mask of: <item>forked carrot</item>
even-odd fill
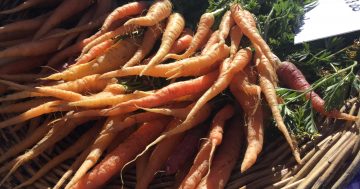
[[[200,18],[200,19],[196,33],[189,47],[184,53],[180,55],[172,54],[168,54],[165,58],[165,59],[170,58],[178,60],[181,59],[187,58],[194,54],[197,49],[198,49],[200,45],[206,38],[211,28],[214,23],[215,19],[213,14],[211,13],[204,13]]]
[[[200,182],[197,188],[202,189],[220,189],[225,188],[225,186],[238,159],[240,152],[242,144],[242,138],[243,134],[242,127],[242,119],[239,117],[235,117],[231,122],[227,129],[225,130],[223,143],[222,143],[217,151],[212,163],[211,167],[210,172],[207,177]]]
[[[140,14],[149,6],[148,2],[144,1],[140,1],[136,2],[131,2],[121,6],[112,11],[107,17],[103,24],[101,28],[101,31],[104,32],[108,31],[110,25],[116,21],[126,17],[135,15]]]
[[[87,147],[89,141],[91,141],[94,137],[99,129],[96,127],[92,127],[90,130],[85,133],[73,144],[61,153],[53,158],[38,170],[32,177],[14,188],[14,189],[18,189],[31,184],[42,177],[43,176],[53,168],[62,162],[74,156],[79,153],[84,149]]]
[[[269,105],[275,121],[279,130],[281,131],[291,148],[296,161],[299,163],[301,162],[300,154],[298,149],[296,140],[290,135],[288,130],[279,111],[277,97],[274,85],[272,84],[271,79],[268,79],[271,77],[271,73],[269,72],[268,67],[271,66],[270,63],[264,55],[260,55],[260,60],[257,60],[256,67],[259,74],[259,82],[261,89],[262,93],[264,94],[265,98]]]
[[[206,54],[212,46],[216,45],[215,44],[219,42],[219,30],[215,30],[217,31],[214,31],[211,35],[209,39],[205,45],[202,51],[201,50],[201,54]]]
[[[146,74],[147,70],[155,65],[159,64],[161,60],[165,57],[170,50],[175,41],[180,35],[182,32],[185,26],[185,21],[181,14],[177,13],[174,13],[170,15],[170,16],[163,35],[162,37],[161,44],[156,54],[155,55],[145,67],[139,75],[142,76],[145,72]]]
[[[234,78],[230,86],[230,90],[237,100],[245,113],[247,133],[246,135],[247,141],[247,146],[243,161],[241,167],[241,172],[245,171],[253,165],[256,161],[258,156],[262,149],[264,133],[263,128],[263,113],[260,96],[261,94],[261,88],[257,85],[253,84],[256,82],[256,75],[247,67],[244,72],[238,73]]]
[[[142,124],[138,130],[131,135],[122,143],[115,149],[111,152],[95,167],[87,174],[79,180],[76,184],[71,187],[71,189],[79,189],[86,188],[90,189],[94,188],[98,188],[104,185],[113,175],[121,170],[125,164],[132,159],[145,148],[145,146],[157,137],[163,130],[168,121],[166,118],[161,120],[156,120]]]
[[[280,63],[278,59],[276,59],[271,51],[271,49],[260,35],[256,28],[252,26],[252,25],[248,19],[244,12],[245,11],[241,6],[240,4],[232,4],[230,8],[232,17],[243,33],[249,38],[252,43],[257,45],[269,60],[274,68],[276,68],[276,65]]]
[[[147,26],[152,26],[158,23],[169,16],[171,14],[172,10],[172,5],[170,1],[171,0],[156,0],[150,7],[146,15],[142,17],[139,17],[133,18],[127,21],[124,25],[128,25]]]

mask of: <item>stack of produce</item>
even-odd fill
[[[284,122],[280,106],[285,101],[277,93],[278,79],[286,86],[301,93],[303,97],[311,101],[312,108],[325,117],[354,121],[359,118],[334,109],[328,110],[323,99],[313,91],[317,87],[312,87],[293,63],[280,61],[259,33],[254,16],[237,2],[230,2],[201,15],[195,33],[187,28],[183,15],[174,11],[172,2],[168,0],[142,1],[131,2],[120,6],[111,12],[112,0],[53,1],[50,5],[44,0],[28,0],[16,8],[0,12],[6,14],[34,6],[51,6],[54,10],[32,19],[19,21],[3,26],[0,31],[0,37],[4,36],[0,58],[5,59],[0,71],[2,94],[0,112],[8,117],[0,122],[0,129],[17,129],[29,124],[29,130],[25,138],[0,156],[1,185],[22,166],[54,146],[81,127],[81,131],[73,143],[43,166],[28,180],[15,188],[29,186],[56,166],[71,158],[75,159],[53,188],[101,188],[114,176],[121,174],[127,168],[136,165],[136,188],[147,188],[157,172],[164,171],[168,174],[176,174],[176,186],[180,188],[224,188],[240,155],[242,158],[240,172],[244,172],[254,165],[263,147],[265,120],[271,117],[287,142],[297,162],[302,163],[296,139]],[[78,17],[78,23],[68,23],[73,27],[66,29],[57,29],[60,23],[71,22],[71,16]],[[358,66],[354,64],[328,77],[332,78]],[[91,30],[101,27],[94,35]]]

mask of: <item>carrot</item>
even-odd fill
[[[94,188],[98,188],[105,184],[112,176],[123,168],[126,163],[136,156],[140,152],[144,149],[146,145],[156,138],[162,131],[168,121],[166,118],[161,120],[156,120],[142,124],[138,130],[131,135],[122,143],[115,149],[111,152],[95,167],[87,174],[79,180],[76,184],[71,187],[71,189],[83,188],[87,188],[89,189]]]
[[[211,28],[214,23],[215,19],[213,14],[211,13],[205,13],[201,16],[196,33],[189,47],[184,53],[180,55],[172,54],[168,54],[165,58],[165,59],[169,58],[176,59],[176,60],[183,59],[189,57],[193,54],[194,54],[196,50],[200,47],[200,45],[206,38]]]
[[[27,82],[39,79],[43,77],[45,75],[39,74],[27,74],[21,73],[23,74],[4,74],[0,75],[0,78],[8,81],[19,82]]]
[[[228,104],[229,105],[225,105],[219,112],[217,112],[212,121],[209,135],[208,137],[211,148],[211,150],[209,156],[209,162],[210,166],[213,158],[213,155],[215,152],[216,147],[220,145],[222,142],[223,134],[224,130],[225,122],[229,119],[234,115],[234,107]]]
[[[149,96],[142,98],[128,101],[117,105],[110,110],[105,110],[99,113],[111,114],[117,114],[126,112],[130,111],[134,111],[138,109],[138,107],[149,108],[162,105],[176,98],[191,94],[200,93],[205,90],[209,88],[213,83],[219,72],[215,71],[206,75],[190,80],[174,83],[167,86],[157,91],[153,94]]]
[[[153,93],[141,93],[137,92],[139,93],[125,94],[115,95],[109,96],[105,96],[101,97],[94,95],[96,96],[91,96],[86,98],[82,100],[77,101],[68,103],[68,106],[81,107],[95,108],[118,104],[124,102],[135,99],[137,99],[145,97],[150,95]]]
[[[64,0],[54,11],[51,15],[44,23],[35,34],[34,39],[38,39],[60,23],[68,18],[85,9],[90,6],[93,2],[94,1],[88,0],[75,1],[69,0]]]
[[[15,113],[25,111],[35,107],[43,104],[50,101],[52,99],[42,98],[40,99],[35,99],[27,101],[16,103],[14,103],[6,105],[1,105],[0,108],[0,113],[4,114],[7,113]]]
[[[45,136],[45,137],[38,142],[33,148],[27,151],[10,162],[5,166],[1,168],[0,169],[0,173],[4,173],[3,172],[8,170],[8,168],[11,168],[9,172],[3,178],[0,183],[1,186],[13,172],[22,165],[28,161],[36,157],[45,150],[66,136],[77,126],[89,121],[89,119],[85,119],[81,118],[80,119],[66,120],[63,119],[55,124]],[[66,127],[62,127],[65,125],[66,123]]]
[[[229,126],[225,131],[223,143],[220,146],[215,155],[210,172],[206,179],[201,181],[197,188],[202,189],[220,189],[225,188],[225,186],[230,177],[232,169],[233,169],[238,159],[242,144],[242,129],[238,124],[242,122],[240,117],[235,117],[231,122]]]
[[[16,74],[28,72],[30,70],[38,68],[46,62],[48,58],[48,55],[43,55],[39,56],[36,56],[23,58],[13,62],[5,64],[6,65],[1,65],[0,70],[0,74]]]
[[[150,121],[163,118],[166,117],[160,114],[149,112],[142,112],[144,113],[139,113],[131,115],[127,117],[121,122],[119,122],[119,124],[113,126],[114,131],[121,131],[126,129],[136,124]]]
[[[311,86],[307,81],[305,77],[302,73],[293,63],[289,62],[282,62],[279,66],[276,71],[279,78],[284,84],[292,89],[297,90],[305,91],[310,89]],[[311,100],[313,108],[319,113],[325,116],[327,116],[338,119],[343,119],[353,121],[355,121],[360,118],[349,114],[343,113],[335,109],[327,112],[325,109],[325,102],[316,92],[312,91],[308,93],[306,93],[306,98]]]
[[[212,33],[209,39],[205,45],[205,46],[202,51],[201,54],[207,54],[207,53],[211,47],[215,45],[215,44],[219,42],[219,30],[216,30],[216,31]]]
[[[53,158],[38,170],[32,177],[14,188],[15,189],[22,188],[22,187],[30,185],[43,176],[49,171],[56,166],[62,162],[74,156],[80,152],[84,149],[85,149],[88,144],[88,142],[92,140],[99,129],[96,127],[92,127],[91,129],[84,134],[73,144],[68,148],[65,150],[60,154]]]
[[[163,23],[158,25],[155,25],[148,28],[144,35],[142,43],[138,50],[136,51],[134,55],[123,67],[123,68],[132,66],[140,63],[146,55],[148,55],[152,49],[154,47],[155,43],[160,36],[164,27]]]
[[[104,41],[90,49],[88,53],[83,55],[84,56],[79,57],[78,59],[72,66],[81,64],[86,63],[95,58],[105,53],[107,49],[109,49],[114,43],[115,42],[111,39],[107,39],[109,40]]]
[[[262,149],[264,133],[263,132],[263,113],[260,96],[261,90],[259,86],[253,84],[256,80],[255,74],[249,70],[249,66],[244,72],[238,73],[234,78],[230,86],[230,89],[232,93],[241,106],[245,114],[247,129],[247,147],[241,167],[241,172],[244,172],[254,164],[255,164],[257,158]]]
[[[175,173],[183,167],[190,158],[194,156],[198,148],[200,142],[200,138],[205,134],[205,127],[204,125],[200,125],[186,132],[186,133],[183,139],[175,148],[173,152],[169,157],[165,165],[165,170],[167,174],[173,174]]]
[[[235,24],[234,21],[232,14],[231,16],[231,11],[227,11],[223,16],[219,26],[219,39],[220,43],[225,43],[225,40],[229,34],[231,27]]]
[[[114,132],[111,128],[115,125],[119,124],[123,119],[125,117],[121,116],[116,116],[118,117],[109,117],[106,121],[102,127],[100,132],[96,137],[95,141],[91,144],[91,147],[90,152],[82,164],[78,169],[72,178],[66,186],[65,188],[69,188],[74,184],[82,177],[86,174],[86,172],[92,168],[97,162],[100,158],[104,151],[114,139],[117,135],[118,132]],[[121,130],[116,130],[119,131]]]
[[[23,122],[32,118],[37,117],[41,115],[53,112],[59,111],[63,111],[72,110],[68,108],[70,107],[55,107],[55,106],[63,103],[63,101],[52,101],[48,102],[33,108],[19,115],[0,122],[0,128],[4,128],[15,124]]]
[[[132,26],[121,26],[114,30],[115,31],[110,31],[106,33],[102,34],[100,32],[100,36],[97,37],[85,45],[82,50],[80,57],[84,55],[86,53],[92,48],[100,43],[110,39],[117,36],[121,36],[129,33],[137,29],[137,26],[136,26],[130,25]]]
[[[40,27],[43,22],[45,21],[46,17],[49,14],[45,14],[31,19],[20,20],[0,27],[0,41],[13,39],[17,39],[21,37],[25,37],[27,36]]]
[[[146,15],[146,16],[141,17],[133,18],[127,21],[124,25],[128,25],[147,26],[152,26],[158,23],[169,16],[171,13],[172,9],[172,5],[170,1],[168,0],[156,0],[150,7]]]
[[[235,55],[238,50],[243,34],[240,29],[237,25],[236,25],[232,27],[230,33],[231,46],[230,47],[230,57],[236,56]]]
[[[209,145],[208,144],[210,143],[205,143],[208,145],[203,145],[200,149],[190,169],[190,170],[183,180],[179,188],[180,189],[189,189],[196,188],[196,187],[200,182],[202,178],[206,175],[209,169],[210,165],[209,158],[208,159],[211,149]]]
[[[175,135],[170,138],[167,138],[160,142],[159,143],[154,149],[151,154],[149,160],[140,180],[136,184],[136,188],[139,189],[143,189],[147,188],[151,181],[154,177],[157,171],[159,171],[166,161],[169,155],[173,152],[174,148],[178,142],[180,142],[184,135],[184,133],[180,133],[180,134]],[[181,121],[175,118],[167,125],[167,130],[173,129],[174,128],[181,123]]]
[[[220,45],[222,46],[217,45],[212,47],[209,53],[197,57],[193,57],[181,60],[171,63],[167,64],[155,65],[154,67],[150,67],[144,74],[148,76],[158,77],[173,78],[188,76],[196,76],[203,75],[209,72],[219,65],[216,64],[218,60],[221,60],[228,56],[229,52],[229,48],[224,45]],[[103,78],[121,77],[123,76],[138,75],[145,69],[146,65],[140,65],[138,66],[130,67],[117,70],[106,73],[101,76]]]
[[[268,46],[264,40],[260,35],[257,30],[251,23],[246,15],[245,16],[244,9],[239,5],[241,4],[232,4],[230,8],[232,17],[243,33],[249,38],[252,43],[259,47],[266,57],[266,58],[270,60],[271,65],[276,69],[276,65],[280,63],[278,59],[276,59],[271,51],[270,47]]]
[[[26,137],[18,143],[14,145],[10,148],[4,153],[0,156],[0,162],[3,162],[10,158],[23,151],[27,148],[33,145],[37,142],[43,137],[44,137],[46,133],[50,130],[51,127],[48,126],[48,124],[50,120],[48,119],[47,119],[38,127],[37,127],[35,131],[30,134],[30,135]]]
[[[145,172],[148,161],[152,151],[148,151],[142,155],[137,159],[136,160],[136,166],[135,164],[136,168],[136,183],[137,183],[141,182],[144,171]]]
[[[137,2],[131,2],[121,6],[112,11],[107,17],[103,24],[101,28],[101,31],[104,32],[108,31],[110,25],[116,21],[129,16],[140,14],[149,6],[148,2],[143,1],[139,1]]]
[[[175,109],[165,108],[140,108],[148,112],[156,113],[164,115],[171,116],[181,119],[186,118],[187,115],[193,107],[194,104],[190,104],[190,105],[184,108]]]
[[[170,15],[170,16],[163,35],[162,37],[161,44],[156,54],[155,55],[146,66],[142,71],[140,74],[141,77],[147,70],[155,65],[159,64],[160,62],[166,55],[170,50],[176,39],[179,37],[183,30],[185,26],[185,21],[181,14],[177,13],[174,13]]]
[[[38,5],[43,3],[47,1],[45,0],[26,0],[26,1],[15,7],[7,10],[1,11],[0,10],[0,14],[11,14],[19,12]]]
[[[18,84],[17,84],[13,82],[2,80],[0,78],[0,83],[8,85],[11,87],[23,90],[25,90],[36,93],[40,93],[45,95],[46,96],[50,96],[54,97],[68,101],[75,101],[83,99],[84,97],[80,94],[70,91],[48,87],[38,87],[34,88]],[[34,95],[31,93],[30,93],[30,95]]]
[[[191,33],[187,32],[187,28],[185,28],[183,34],[175,41],[170,50],[169,53],[179,53],[187,49],[190,45],[193,39],[193,37]],[[162,61],[162,62],[166,60],[168,58],[165,56]]]
[[[195,105],[188,115],[184,123],[188,121],[186,120],[194,117],[199,109],[210,100],[217,95],[222,91],[228,87],[234,75],[240,71],[250,62],[252,54],[249,48],[245,49],[242,49],[238,51],[231,63],[229,58],[225,59],[222,64],[220,69],[220,73],[218,78],[214,84],[202,95],[196,103]]]
[[[45,79],[58,80],[62,79],[68,81],[73,80],[84,77],[84,76],[89,75],[103,73],[114,69],[119,67],[125,63],[125,62],[131,58],[136,49],[136,40],[132,39],[125,39],[127,40],[122,40],[115,44],[102,56],[90,62],[74,66],[60,73],[53,74],[48,77],[44,78]]]
[[[4,41],[3,40],[0,44],[0,49],[4,49],[9,48],[13,46],[20,45],[20,44],[30,42],[32,39],[29,37],[26,37],[22,38],[16,39]]]
[[[51,39],[26,42],[18,45],[12,46],[1,51],[0,52],[0,58],[11,57],[35,56],[47,54],[57,51],[57,47],[61,40],[61,38],[55,38]]]
[[[296,141],[290,135],[283,121],[283,119],[278,108],[278,103],[275,88],[270,79],[271,75],[270,70],[269,72],[268,67],[270,67],[270,63],[264,55],[260,55],[260,61],[257,61],[256,67],[259,74],[259,82],[261,89],[262,93],[264,94],[265,98],[269,105],[275,121],[279,130],[280,130],[289,144],[292,150],[292,152],[297,162],[300,164],[301,160],[299,152]]]
[[[69,33],[69,30],[57,33],[51,36],[57,35],[55,36],[59,37],[58,34],[63,34],[60,36],[67,36],[63,38],[58,47],[58,49],[63,49],[63,47],[67,46],[73,39],[77,37],[78,33],[82,31],[75,30],[79,32]],[[77,24],[74,28],[70,29],[72,31],[74,31],[75,27],[77,30],[79,27],[80,26],[90,21],[92,17],[92,15],[95,9],[96,8],[92,7],[84,13],[80,19]],[[52,36],[48,37],[49,38]]]

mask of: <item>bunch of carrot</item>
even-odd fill
[[[301,161],[296,142],[286,127],[278,107],[279,103],[275,90],[278,85],[278,77],[295,90],[306,90],[310,87],[301,72],[288,63],[282,63],[272,52],[257,30],[253,15],[238,4],[231,4],[229,10],[224,9],[219,27],[214,32],[215,12],[204,13],[201,17],[195,34],[185,27],[185,20],[181,14],[174,11],[170,0],[138,1],[122,5],[110,12],[112,6],[109,0],[95,2],[88,0],[76,1],[64,0],[52,11],[30,20],[15,22],[0,28],[0,36],[8,35],[7,45],[0,53],[0,58],[17,57],[0,68],[0,83],[4,88],[1,98],[0,113],[12,116],[0,122],[0,129],[19,127],[28,123],[33,130],[27,137],[0,156],[0,163],[11,160],[0,167],[1,185],[19,168],[63,139],[81,125],[93,125],[73,145],[51,160],[26,182],[16,188],[30,185],[60,163],[75,156],[75,160],[53,188],[60,188],[66,183],[65,188],[99,188],[118,173],[135,163],[137,172],[137,189],[147,188],[157,173],[163,169],[168,174],[177,173],[177,184],[179,188],[224,188],[237,159],[241,158],[241,173],[253,166],[263,146],[265,106],[266,101],[278,128],[285,137],[297,162]],[[164,78],[171,81],[159,88],[147,91],[135,90],[120,81],[139,77],[144,78]],[[327,114],[321,106],[320,97],[312,93],[307,98],[313,98],[315,109],[328,116],[355,121],[356,117],[334,111]],[[84,12],[75,27],[66,30],[55,28],[80,11]],[[235,103],[218,104],[211,100],[228,89],[234,97]],[[47,1],[29,0],[12,10],[0,11],[1,15],[43,4]],[[241,44],[243,35],[251,41],[250,47]],[[42,65],[46,66],[35,74],[27,71],[37,69]],[[50,75],[48,68],[63,69]],[[94,35],[90,30],[102,26]],[[13,68],[22,65],[20,73]],[[242,146],[246,147],[244,154],[240,154]],[[26,23],[30,27],[18,27]]]

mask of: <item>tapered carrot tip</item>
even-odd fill
[[[54,74],[53,74],[49,76],[44,78],[40,78],[40,80],[61,80],[63,75],[62,73],[56,73]]]

